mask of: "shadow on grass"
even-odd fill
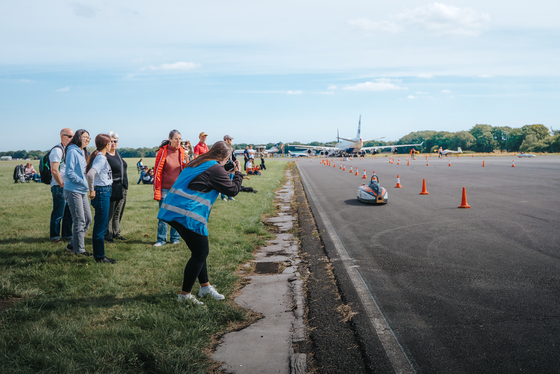
[[[92,307],[101,308],[110,308],[117,305],[126,306],[140,303],[156,305],[163,304],[167,304],[171,301],[176,302],[176,296],[169,292],[161,292],[153,294],[142,294],[131,297],[119,298],[113,295],[108,295],[93,297],[66,297],[54,298],[42,297],[18,299],[20,307],[25,305],[28,308],[46,311],[49,310],[61,310],[70,308],[75,309],[87,309]]]

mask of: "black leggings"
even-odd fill
[[[186,243],[192,254],[186,265],[184,273],[184,279],[182,289],[185,292],[190,293],[197,278],[198,278],[200,284],[209,283],[206,263],[206,259],[209,253],[209,248],[208,237],[196,233],[186,228],[182,225],[176,222],[168,222],[180,235]]]

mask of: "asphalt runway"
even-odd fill
[[[336,266],[345,267],[360,297],[355,300],[369,318],[370,326],[360,326],[360,334],[379,334],[396,372],[439,373],[559,373],[560,367],[560,156],[543,156],[532,159],[514,159],[516,168],[511,168],[513,157],[438,158],[418,158],[408,166],[405,157],[400,157],[400,165],[388,163],[388,158],[345,161],[347,171],[343,172],[336,160],[336,168],[320,164],[320,159],[300,159],[297,164],[306,193],[326,247],[338,247],[341,261],[332,261]],[[389,203],[385,205],[363,205],[356,198],[357,187],[369,181],[360,179],[365,168],[368,178],[375,169],[382,186],[389,190]],[[470,209],[459,209],[463,186],[466,190]],[[419,195],[425,177],[429,195]],[[350,165],[358,168],[360,177],[349,173]],[[395,188],[398,174],[403,188]]]

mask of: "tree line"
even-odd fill
[[[485,124],[477,124],[468,131],[451,132],[443,131],[424,131],[412,132],[395,142],[374,141],[364,143],[364,147],[410,144],[419,144],[423,142],[423,146],[413,147],[418,151],[425,153],[433,152],[440,147],[447,149],[456,149],[460,146],[463,151],[480,152],[506,151],[511,152],[560,152],[560,130],[550,130],[542,124],[526,125],[520,128],[512,128],[508,126],[496,127]],[[126,158],[144,158],[156,157],[159,146],[149,148],[118,148],[120,155]],[[21,159],[39,159],[49,151],[30,150],[32,151],[19,150],[17,151],[0,152],[0,156],[8,156]],[[315,141],[308,144],[315,146],[333,146],[335,143],[324,143]],[[234,149],[243,149],[250,144],[242,143],[233,145]],[[406,153],[410,150],[403,147],[396,150],[401,153]],[[266,143],[266,149],[271,148],[275,143]],[[301,142],[293,142],[289,145],[301,145]]]

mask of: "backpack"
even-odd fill
[[[54,147],[42,157],[41,158],[39,164],[39,168],[41,180],[41,182],[45,184],[50,185],[52,178],[50,159],[50,154],[54,148],[59,148],[62,150],[64,149],[58,145]],[[62,162],[64,161],[63,159]]]

